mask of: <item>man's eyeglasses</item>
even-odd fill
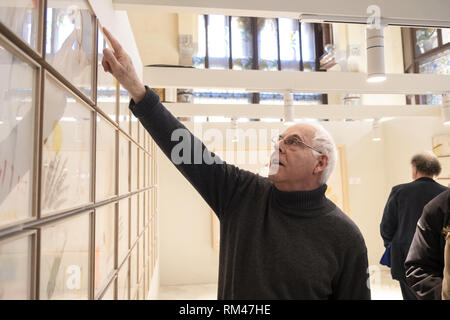
[[[302,140],[298,135],[294,134],[283,138],[281,135],[277,137],[272,138],[272,143],[273,141],[274,146],[278,146],[281,141],[288,147],[296,147],[305,146],[319,153],[319,154],[323,154],[322,152],[311,146],[302,141]]]

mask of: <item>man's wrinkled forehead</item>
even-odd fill
[[[316,130],[316,128],[310,125],[306,124],[295,124],[286,129],[280,136],[284,137],[295,134],[299,136],[299,137],[308,141],[312,140],[315,134]]]

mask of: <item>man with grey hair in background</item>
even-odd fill
[[[391,246],[390,251],[391,274],[393,279],[399,281],[404,300],[416,300],[417,298],[415,294],[408,285],[406,281],[406,272],[404,264],[415,232],[417,223],[426,204],[448,188],[434,181],[434,177],[438,176],[441,171],[441,166],[436,156],[431,152],[426,151],[415,155],[411,158],[412,174],[413,182],[398,185],[393,187],[386,203],[380,227],[380,232],[384,242],[385,247]]]
[[[274,151],[271,159],[268,179],[225,163],[212,153],[181,123],[162,105],[157,94],[138,80],[129,57],[114,37],[105,28],[104,32],[114,51],[105,48],[102,63],[105,71],[112,73],[132,97],[130,108],[161,149],[200,194],[213,210],[220,220],[220,244],[218,294],[218,299],[370,299],[367,251],[364,240],[357,226],[332,202],[325,197],[326,182],[332,171],[336,158],[336,149],[330,134],[317,125],[298,124],[290,127],[274,140]],[[182,155],[173,152],[178,144],[187,142],[192,147],[179,149]],[[179,136],[183,141],[172,138],[175,131],[185,133]],[[198,152],[203,160],[198,163]],[[175,202],[178,195],[173,194]]]

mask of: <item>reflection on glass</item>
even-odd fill
[[[130,237],[131,245],[133,245],[137,239],[138,227],[139,214],[138,207],[138,199],[137,195],[133,195],[131,198],[130,209],[130,225],[131,223],[130,230],[131,235]]]
[[[253,38],[251,30],[251,18],[247,17],[231,17],[231,28],[232,50],[232,57],[233,69],[240,70],[252,69],[253,57]]]
[[[68,2],[62,2],[59,0],[47,0],[46,50],[46,57],[50,64],[88,96],[90,97],[92,93],[93,46],[94,33],[93,26],[93,18],[87,6],[87,2],[83,0],[75,0]]]
[[[131,191],[136,191],[138,188],[138,174],[137,169],[138,171],[138,161],[139,153],[138,148],[135,143],[131,143],[131,175],[130,179],[131,185]]]
[[[302,53],[303,65],[304,71],[315,71],[315,41],[314,24],[310,23],[301,23],[301,37]]]
[[[209,69],[229,69],[229,20],[227,16],[219,15],[208,15],[208,47]]]
[[[43,141],[42,190],[41,208],[44,215],[50,212],[70,208],[90,202],[91,154],[92,137],[91,130],[91,123],[92,111],[57,84],[51,77],[47,76],[45,83],[44,106]]]
[[[268,18],[257,18],[258,42],[258,62],[260,70],[278,70],[278,45],[277,34],[276,19]]]
[[[118,226],[118,263],[120,264],[125,258],[128,253],[129,245],[129,199],[127,198],[120,201],[119,203]]]
[[[98,115],[97,120],[97,130],[96,159],[96,201],[104,200],[113,196],[116,194],[115,186],[116,180],[116,170],[115,166],[116,152],[116,131],[105,119]]]
[[[94,277],[95,283],[95,292],[98,293],[98,289],[100,289],[105,285],[105,281],[114,269],[114,245],[115,223],[115,204],[110,204],[96,209],[95,216],[95,273]]]
[[[129,259],[127,259],[127,260],[122,266],[118,273],[118,279],[117,277],[118,287],[118,300],[129,300],[129,293],[128,295],[129,287]]]
[[[415,30],[416,42],[416,54],[420,55],[437,47],[438,45],[438,39],[437,30],[439,29],[433,28],[421,28]]]
[[[51,226],[43,227],[41,234],[41,253],[40,276],[40,299],[45,300],[64,300],[87,299],[89,290],[89,240],[90,236],[89,219],[89,214],[83,214],[83,215],[67,219],[60,223]]]
[[[0,2],[0,21],[5,25],[19,37],[33,48],[36,48],[37,42],[37,33],[39,14],[39,4],[40,0],[23,0],[21,1],[4,1]]]
[[[97,104],[103,112],[104,111],[113,121],[117,121],[116,116],[117,112],[116,107],[116,85],[117,83],[115,79],[111,74],[104,71],[102,64],[103,53],[103,49],[108,47],[107,43],[101,31],[99,29],[98,36],[98,71],[97,78],[98,76],[97,93]]]
[[[299,23],[297,19],[280,18],[279,21],[280,51],[281,70],[300,70],[300,55],[299,32]]]
[[[129,192],[129,141],[123,134],[119,134],[119,189],[119,193],[122,194]]]
[[[119,111],[119,115],[118,119],[119,121],[119,125],[126,133],[130,133],[130,112],[129,107],[130,97],[128,93],[124,88],[120,86],[120,90]]]
[[[34,145],[33,141],[34,133],[35,103],[35,83],[36,70],[0,45],[0,148],[0,226],[9,224],[32,217],[31,216],[33,169]]]
[[[6,240],[0,243],[0,300],[25,300],[31,298],[31,280],[32,258],[32,236],[26,236],[22,238],[10,240]]]

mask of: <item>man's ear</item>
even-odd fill
[[[328,165],[328,156],[326,155],[320,155],[317,159],[317,163],[315,169],[314,167],[314,172],[315,174],[323,172]]]

